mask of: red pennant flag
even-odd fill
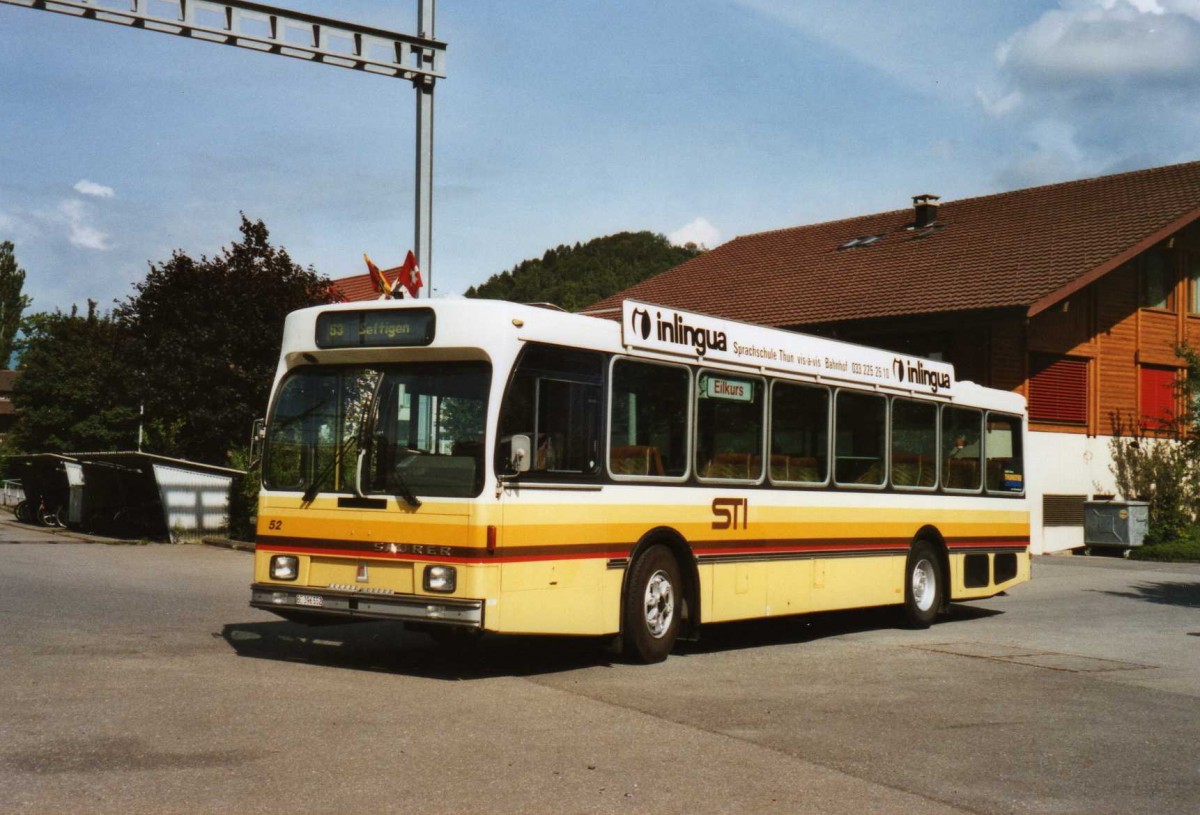
[[[379,292],[384,295],[391,296],[392,292],[393,286],[387,279],[386,275],[373,263],[366,253],[364,253],[364,258],[366,262],[372,282]]]
[[[398,283],[404,286],[412,298],[417,298],[419,289],[422,287],[423,283],[420,271],[417,265],[417,261],[414,253],[410,250],[407,254],[405,261],[399,272]]]

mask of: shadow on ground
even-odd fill
[[[1200,583],[1154,582],[1133,586],[1127,591],[1092,590],[1112,596],[1145,601],[1158,604],[1195,608],[1200,608]]]
[[[457,681],[505,676],[543,675],[593,667],[609,667],[617,660],[612,638],[547,637],[492,635],[456,643],[439,643],[426,634],[406,630],[400,622],[369,622],[315,627],[281,620],[226,625],[219,634],[239,656]],[[710,625],[704,628],[699,642],[682,642],[675,648],[675,658],[745,649],[793,645],[843,635],[897,627],[898,611],[885,608],[807,615],[785,618]],[[939,619],[938,626],[996,615],[1002,612],[955,604]]]

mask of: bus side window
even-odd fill
[[[760,481],[763,474],[763,431],[765,406],[764,381],[712,372],[702,372],[697,381],[696,434],[696,472],[699,479]]]
[[[776,381],[772,389],[770,463],[770,477],[773,482],[818,485],[827,483],[829,475],[828,458],[830,403],[830,395],[827,388],[794,384]]]
[[[686,476],[688,469],[688,456],[690,385],[690,372],[682,367],[619,359],[614,362],[612,370],[610,429],[609,472],[616,476],[662,477],[680,479]]]
[[[985,439],[986,471],[986,487],[989,492],[1020,493],[1024,491],[1022,440],[1022,422],[1020,417],[993,413],[987,415],[987,426]]]
[[[893,487],[914,489],[935,489],[937,485],[937,459],[938,407],[934,403],[900,399],[892,399],[891,449],[891,475]]]
[[[835,481],[840,485],[884,486],[886,473],[885,451],[887,404],[885,396],[842,390],[837,392],[835,399]]]
[[[952,490],[978,491],[981,486],[982,432],[982,412],[974,409],[944,406],[942,410],[942,426],[941,430],[942,448],[942,488]]]
[[[511,470],[511,439],[514,434],[528,435],[534,449],[529,474],[597,474],[599,467],[599,451],[603,358],[602,354],[531,344],[524,351],[502,402],[496,454],[497,473]]]

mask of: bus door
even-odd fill
[[[604,561],[580,557],[603,538],[600,520],[605,514],[601,501],[603,386],[604,357],[600,353],[533,344],[523,350],[500,407],[495,466],[498,473],[504,474],[501,504],[501,587],[504,592],[553,590],[554,603],[571,603],[575,593],[599,590],[604,570]],[[576,625],[564,618],[565,627]]]

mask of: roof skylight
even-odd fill
[[[871,235],[857,237],[845,242],[838,247],[839,250],[843,250],[868,246],[873,244],[882,239],[885,235],[879,234]]]

